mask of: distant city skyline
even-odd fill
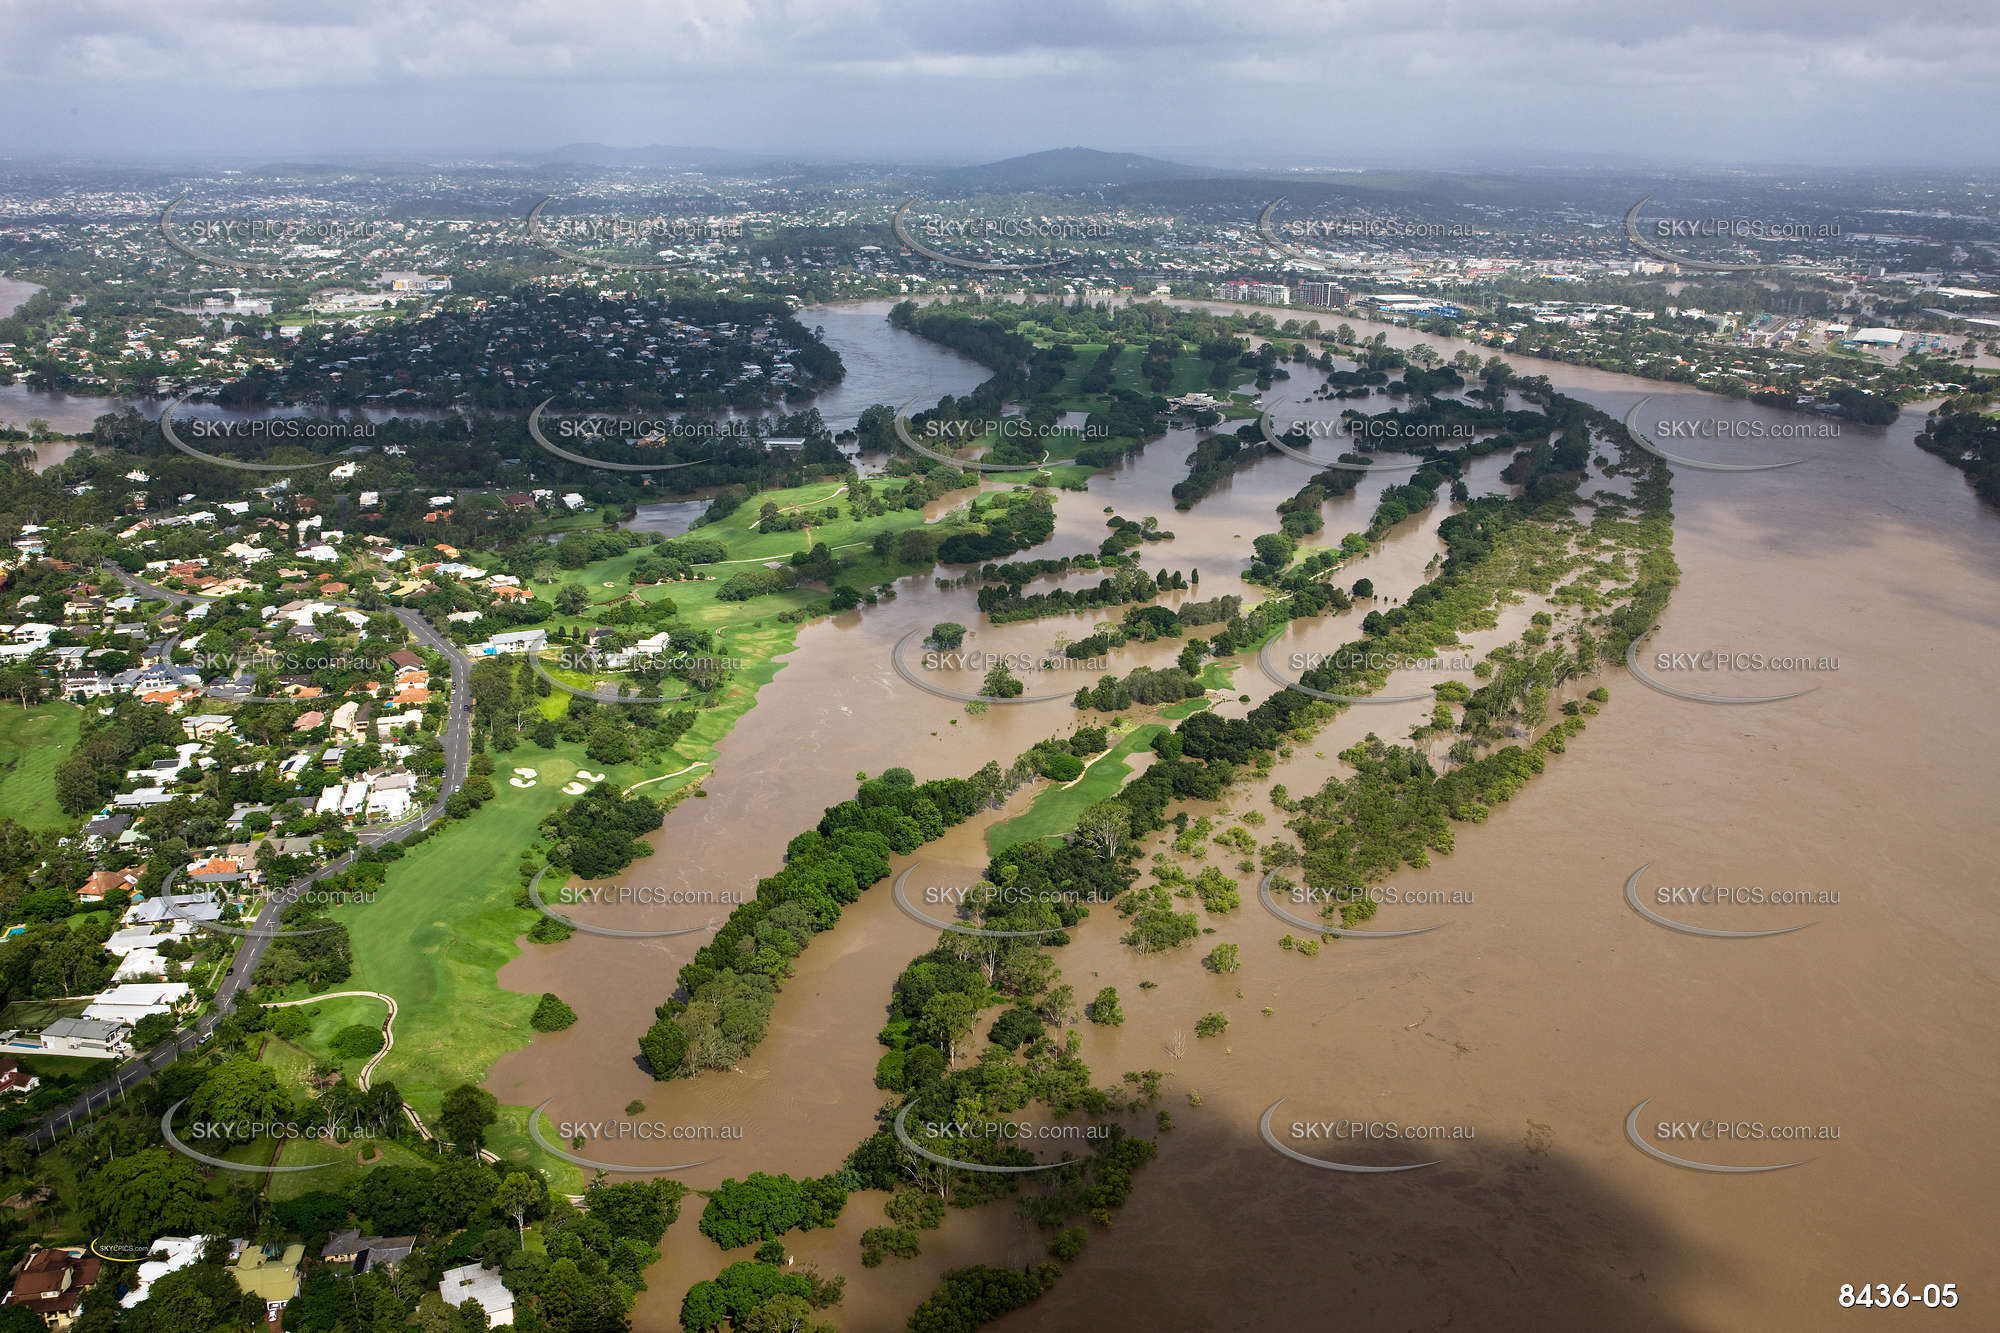
[[[0,156],[150,160],[376,153],[422,159],[542,152],[572,142],[705,146],[818,160],[971,164],[1070,144],[1141,153],[1202,165],[1297,167],[1611,164],[2000,167],[1992,126],[2000,109],[2000,7],[1930,0],[1887,6],[1850,0],[1799,8],[1709,0],[1643,12],[1566,0],[1410,7],[1370,0],[1335,7],[1292,0],[1240,7],[1017,0],[963,13],[896,0],[742,0],[727,6],[643,6],[588,0],[554,10],[522,0],[441,0],[418,8],[368,0],[334,9],[197,0],[158,11],[98,0],[60,8],[0,0],[0,69],[11,91]]]

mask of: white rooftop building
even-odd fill
[[[85,1019],[133,1024],[149,1014],[170,1012],[190,994],[190,986],[184,982],[159,982],[155,983],[127,983],[111,987],[103,992],[87,1007],[82,1015]]]
[[[142,1303],[148,1298],[152,1284],[166,1275],[198,1263],[211,1237],[191,1237],[162,1237],[154,1241],[151,1254],[164,1256],[158,1259],[150,1258],[138,1266],[137,1287],[122,1298],[119,1304],[128,1310]]]
[[[456,1309],[468,1300],[477,1301],[494,1327],[513,1324],[514,1299],[504,1286],[498,1271],[474,1264],[448,1270],[442,1276],[439,1291],[445,1302]]]
[[[547,645],[547,631],[540,629],[529,629],[502,633],[493,636],[484,643],[473,646],[472,652],[482,655],[539,652]]]

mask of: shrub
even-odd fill
[[[892,1221],[903,1227],[914,1229],[934,1229],[942,1225],[945,1203],[936,1193],[913,1188],[901,1188],[893,1194],[884,1209]]]
[[[1007,667],[1003,662],[992,667],[987,673],[978,692],[983,697],[1004,699],[1018,697],[1024,693],[1026,687]]]
[[[532,941],[538,943],[558,943],[567,939],[575,932],[571,926],[550,916],[542,915],[527,932],[527,937]]]
[[[1205,1014],[1197,1021],[1195,1031],[1198,1038],[1218,1036],[1227,1030],[1229,1020],[1226,1015],[1218,1011]]]
[[[798,571],[789,567],[777,569],[762,569],[734,574],[722,584],[716,593],[717,600],[726,602],[745,601],[760,596],[796,587],[800,577]]]
[[[1143,953],[1159,952],[1188,943],[1199,934],[1200,929],[1193,913],[1179,913],[1160,908],[1150,908],[1138,912],[1133,919],[1131,929],[1120,940]]]
[[[1037,770],[1042,776],[1059,783],[1066,783],[1075,779],[1084,771],[1085,765],[1082,760],[1071,754],[1059,751],[1038,749],[1033,752],[1033,761]]]
[[[341,1028],[330,1041],[330,1048],[335,1055],[343,1059],[363,1059],[380,1051],[385,1043],[384,1035],[378,1027],[366,1024],[355,1024]]]
[[[861,1238],[862,1262],[864,1267],[872,1268],[880,1265],[886,1256],[906,1259],[916,1257],[920,1250],[919,1239],[915,1231],[902,1227],[873,1227],[864,1231]]]
[[[574,1010],[552,993],[543,993],[530,1019],[531,1026],[538,1032],[551,1032],[566,1029],[578,1020]]]
[[[1227,874],[1215,867],[1204,867],[1193,883],[1193,889],[1207,911],[1217,914],[1233,911],[1241,905],[1240,893],[1236,885]]]
[[[1030,1008],[1011,1008],[999,1016],[989,1031],[989,1041],[1006,1049],[1013,1050],[1032,1042],[1043,1034],[1045,1024]]]

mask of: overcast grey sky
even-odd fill
[[[544,149],[569,142],[698,145],[882,159],[975,161],[1070,144],[1228,162],[1467,161],[1488,150],[1522,163],[1594,154],[1678,162],[2000,165],[2000,3],[1995,0],[1686,0],[1640,4],[1611,0],[1002,0],[971,5],[877,0],[158,0],[0,0],[1,153],[17,156],[382,151],[422,154]]]

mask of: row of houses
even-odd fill
[[[75,1320],[85,1291],[98,1280],[104,1262],[90,1246],[35,1249],[14,1273],[0,1304],[30,1309],[55,1330],[65,1329]],[[299,1293],[306,1246],[296,1240],[266,1245],[243,1239],[227,1240],[229,1274],[244,1294],[260,1298],[273,1328],[278,1326],[284,1307]],[[445,1271],[439,1283],[439,1294],[454,1310],[471,1300],[483,1310],[489,1327],[500,1328],[514,1323],[514,1300],[497,1269],[468,1263]],[[120,1307],[131,1310],[147,1301],[160,1279],[199,1263],[220,1238],[198,1236],[164,1236],[153,1241],[133,1276],[133,1287],[120,1298]],[[416,1236],[365,1236],[351,1228],[328,1237],[319,1254],[323,1262],[361,1272],[391,1269],[407,1260],[416,1247]]]
[[[379,770],[372,774],[363,774],[345,784],[336,783],[322,789],[313,814],[336,814],[345,819],[364,818],[371,821],[395,822],[407,817],[414,799],[416,777],[408,772]]]

